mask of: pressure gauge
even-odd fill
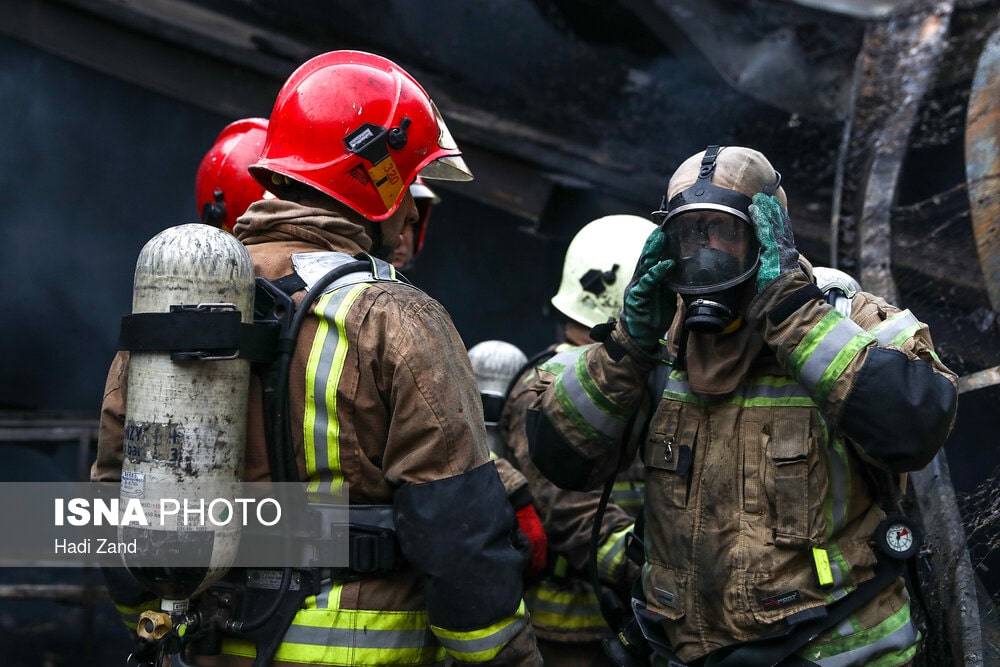
[[[874,536],[878,546],[884,554],[892,558],[901,560],[909,558],[916,554],[920,547],[920,541],[919,536],[912,522],[903,515],[894,515],[888,517],[881,522],[875,532]]]

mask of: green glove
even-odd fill
[[[775,196],[759,193],[754,195],[748,210],[755,227],[756,235],[761,247],[760,265],[757,275],[757,291],[760,292],[782,273],[797,269],[799,253],[796,248],[789,218],[786,210]]]
[[[638,347],[651,353],[657,348],[660,338],[670,325],[676,313],[676,294],[666,285],[674,266],[674,260],[660,258],[667,239],[659,226],[647,238],[632,278],[625,290],[621,320],[626,331]]]

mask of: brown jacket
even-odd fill
[[[646,469],[646,565],[641,579],[649,607],[682,660],[693,660],[717,648],[777,631],[795,614],[826,605],[872,577],[877,558],[872,535],[884,514],[867,483],[867,466],[898,472],[923,467],[943,443],[955,416],[956,376],[938,360],[926,325],[874,295],[857,293],[849,320],[839,315],[809,287],[808,273],[791,272],[780,277],[749,304],[747,341],[717,337],[688,341],[688,355],[731,341],[748,353],[727,359],[717,353],[701,359],[688,358],[686,370],[675,367],[673,357],[657,358],[637,350],[618,326],[611,334],[613,342],[628,353],[617,359],[606,345],[593,345],[586,351],[585,379],[542,372],[537,408],[568,444],[560,460],[574,455],[596,462],[595,469],[608,470],[615,429],[623,428],[653,385],[656,404],[648,423],[643,459]],[[806,649],[809,660],[842,664],[849,652],[861,661],[893,656],[902,665],[918,640],[901,578],[878,594],[847,622],[815,639]],[[712,396],[694,389],[695,378],[718,383],[726,371],[735,373],[732,391]],[[817,553],[828,556],[833,580],[820,586],[816,566]]]
[[[501,416],[500,425],[511,460],[527,479],[547,535],[550,554],[550,569],[569,566],[570,577],[562,573],[539,584],[551,592],[531,590],[527,594],[530,610],[533,604],[543,606],[532,609],[532,622],[538,637],[561,642],[588,642],[610,635],[611,631],[599,613],[588,575],[593,524],[601,495],[600,491],[580,492],[561,489],[545,478],[531,461],[525,423],[528,408],[536,396],[531,390],[538,378],[538,371],[531,367],[512,386]],[[631,583],[638,578],[638,567],[624,555],[624,533],[632,528],[637,507],[630,513],[612,501],[607,505],[599,533],[600,546],[607,548],[599,551],[599,574],[604,582],[626,598]],[[637,463],[621,473],[615,486],[627,487],[635,495],[641,495],[643,470]],[[583,350],[573,345],[589,342],[589,338],[578,337],[549,349],[554,353],[563,352],[572,355]],[[581,614],[587,608],[591,609],[592,623],[583,624]]]
[[[465,347],[448,314],[438,302],[413,287],[397,281],[381,281],[361,289],[343,318],[347,354],[336,387],[336,412],[327,419],[339,428],[326,430],[325,446],[339,451],[339,469],[349,487],[351,503],[391,504],[402,485],[419,485],[462,476],[489,463],[481,403]],[[310,208],[289,202],[266,200],[253,204],[237,225],[236,234],[248,247],[257,275],[272,280],[292,274],[292,254],[337,251],[353,255],[366,251],[371,243],[360,226],[323,208]],[[386,577],[337,584],[340,609],[417,612],[425,609],[424,575],[406,564],[401,571]],[[102,409],[99,451],[91,472],[93,480],[117,479],[121,464],[122,430],[127,387],[127,354],[119,354],[112,365]],[[301,480],[316,479],[330,471],[323,461],[308,464],[304,453],[307,392],[306,372],[321,318],[305,318],[290,372],[289,389],[294,442]],[[269,476],[258,381],[254,378],[251,389],[244,481],[265,481]],[[509,640],[491,661],[474,660],[478,664],[527,665],[539,662],[532,632],[523,617],[508,625]],[[454,608],[483,603],[455,596]],[[308,659],[293,664],[321,664]],[[301,302],[304,290],[292,296]],[[516,608],[502,611],[517,616]],[[443,649],[434,654],[443,659]]]

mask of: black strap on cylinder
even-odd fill
[[[169,352],[174,361],[243,358],[255,363],[272,359],[278,336],[278,328],[268,324],[242,323],[240,312],[234,308],[220,309],[216,306],[171,306],[171,312],[136,313],[122,317],[117,349],[133,352]]]

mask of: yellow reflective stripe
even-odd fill
[[[527,611],[523,598],[515,614],[509,617],[482,629],[467,631],[448,630],[431,624],[431,630],[452,657],[460,661],[477,663],[492,660],[514,636],[516,636],[527,623]]]
[[[438,663],[445,658],[445,650],[431,633],[425,611],[396,611],[329,609],[306,608],[298,612],[276,653],[275,659],[298,663],[342,666],[398,664],[403,665],[422,665]],[[250,642],[227,637],[223,641],[223,652],[228,654],[255,657],[255,646]]]
[[[561,555],[557,555],[557,556],[551,570],[554,576],[561,577],[565,577],[569,570],[569,564],[567,559]]]
[[[847,664],[861,664],[878,667],[902,664],[912,658],[921,635],[912,621],[910,613],[910,604],[908,600],[898,611],[871,628],[861,629],[856,617],[852,616],[852,627],[858,628],[855,632],[843,635],[828,642],[820,644],[811,644],[798,654],[817,664],[824,667],[836,667]]]
[[[561,587],[556,583],[549,580],[544,580],[536,586],[526,591],[525,596],[530,612],[533,625],[544,628],[576,630],[607,630],[607,624],[601,613],[599,602],[589,586],[585,591],[575,591]]]
[[[310,353],[305,372],[306,378],[304,417],[304,451],[306,462],[306,471],[309,476],[317,470],[315,443],[313,427],[316,420],[316,405],[314,388],[315,384],[316,367],[329,329],[329,322],[320,316],[316,334],[312,342]],[[322,296],[317,302],[315,307],[317,311],[327,303],[332,297],[332,292]],[[310,487],[309,491],[316,490]]]
[[[339,422],[337,415],[337,391],[349,346],[346,334],[346,317],[358,296],[370,283],[361,283],[325,294],[316,302],[315,313],[320,319],[310,352],[305,375],[305,415],[303,429],[307,474],[310,480],[309,491],[319,491],[321,486],[335,494],[342,493],[344,478],[340,463]]]
[[[734,394],[726,401],[730,404],[746,407],[815,407],[815,403],[808,392],[794,378],[786,376],[763,376],[751,379],[741,390],[741,394]],[[673,370],[668,378],[662,395],[663,399],[670,399],[692,404],[703,404],[704,401],[692,393],[685,372]]]
[[[862,349],[875,341],[874,336],[863,329],[856,323],[834,310],[825,315],[804,337],[792,353],[788,361],[790,369],[801,385],[812,393],[817,402],[825,401],[834,383],[841,375],[852,360],[859,354]]]
[[[623,529],[612,534],[599,549],[597,554],[598,572],[599,576],[605,580],[612,582],[616,580],[615,573],[625,560],[625,535],[633,529],[634,524],[630,524]]]
[[[828,455],[827,478],[828,476],[827,492],[824,502],[825,529],[824,534],[827,539],[831,539],[833,535],[840,532],[847,522],[849,515],[848,501],[855,482],[851,472],[851,456],[843,439],[832,437],[824,427],[820,433],[828,442],[826,449]]]
[[[644,499],[644,482],[638,481],[616,481],[613,487],[611,497],[611,501],[626,511],[633,510],[637,510],[642,506]]]

